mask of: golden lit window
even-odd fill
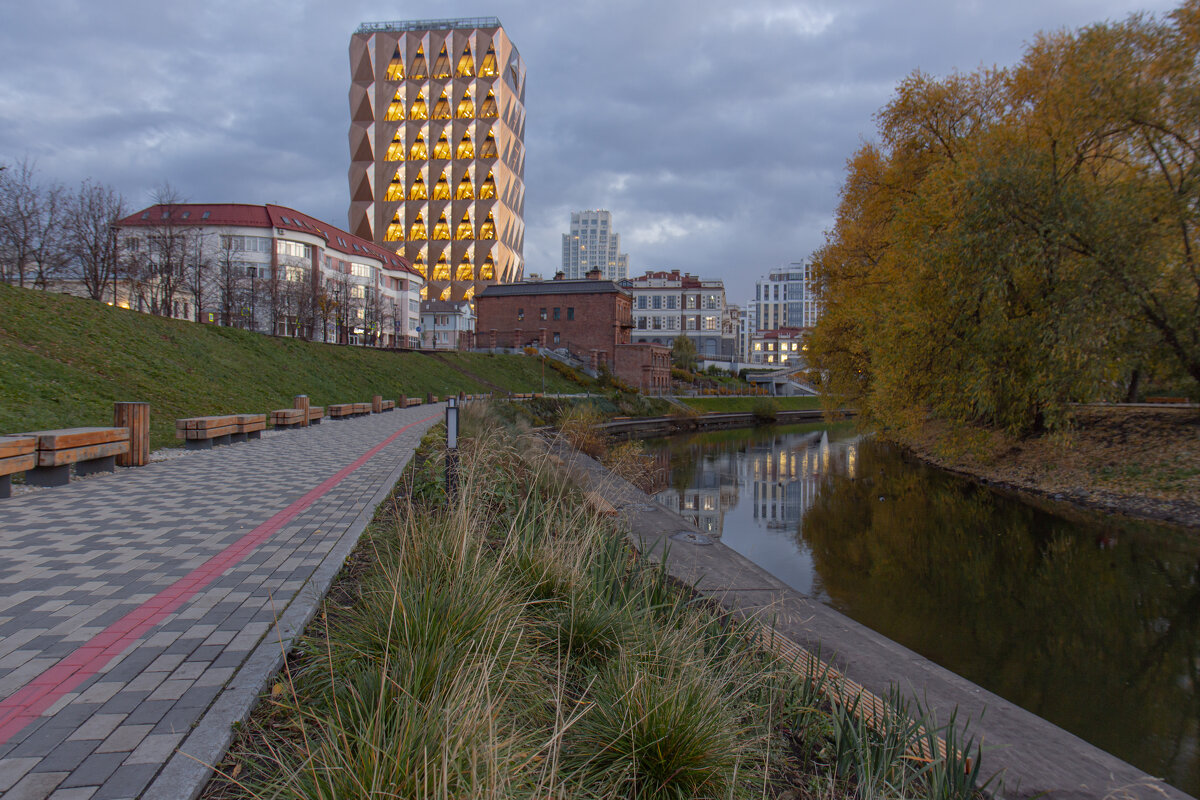
[[[440,98],[435,105],[433,115],[433,119],[452,119],[449,101],[446,92],[443,91]]]
[[[464,292],[463,299],[468,301],[472,300],[475,294],[475,286],[467,286]],[[474,309],[474,305],[472,303],[472,310]]]
[[[428,151],[426,142],[424,138],[423,134],[419,134],[411,147],[409,153],[410,160],[426,160],[428,157]]]
[[[473,238],[473,226],[468,212],[464,214],[457,227],[455,237],[458,240],[468,240]]]
[[[428,278],[428,271],[427,264],[424,252],[420,252],[417,256],[416,260],[413,262],[413,266],[423,278]]]
[[[468,89],[460,101],[457,108],[457,117],[461,119],[469,119],[474,117],[474,104]]]
[[[485,55],[479,70],[479,77],[496,77],[498,74],[497,60],[494,45],[490,45]]]
[[[432,238],[434,240],[450,240],[450,230],[444,211],[434,227]]]
[[[409,110],[409,119],[414,120],[423,120],[428,119],[428,111],[425,99],[423,93],[418,93],[417,98]]]
[[[478,197],[481,199],[491,199],[496,197],[496,186],[493,175],[490,171],[482,185],[481,183]]]
[[[474,192],[470,174],[464,175],[457,188],[455,199],[474,199]]]
[[[494,280],[494,265],[493,256],[489,253],[483,265],[480,270],[480,280]]]
[[[398,129],[395,136],[390,144],[385,156],[386,161],[404,161],[404,149],[402,131]]]
[[[422,300],[428,299],[429,289],[428,285],[421,286],[420,295]]]
[[[385,199],[387,201],[398,201],[403,199],[403,191],[404,193],[403,181],[401,178],[401,170],[397,170],[395,175],[389,184]]]
[[[398,45],[387,68],[387,76],[388,80],[402,80],[404,77],[404,65],[399,47]]]
[[[444,170],[441,176],[435,185],[433,193],[433,199],[438,200],[449,200],[452,193]]]
[[[421,200],[428,199],[428,194],[426,185],[422,177],[418,176],[417,180],[413,184],[409,191],[408,200]]]
[[[433,70],[433,77],[436,79],[443,79],[451,77],[450,65],[446,47],[444,44],[435,62]]]
[[[446,301],[450,300],[451,294],[451,286],[447,285],[442,291],[439,297],[440,300]]]
[[[450,266],[444,252],[439,258],[434,268],[433,275],[433,280],[442,281],[446,281],[450,280]]]
[[[460,281],[473,281],[474,271],[473,264],[469,261],[469,257],[464,257],[463,261],[457,268],[455,280]]]
[[[481,146],[479,156],[481,158],[493,158],[497,156],[497,147],[494,132],[489,132],[484,142]]]
[[[427,64],[422,45],[419,49],[411,65],[408,77],[411,79],[425,79],[427,76]]]
[[[478,239],[496,239],[496,234],[495,225],[492,213],[490,211],[486,219],[480,226]]]
[[[470,77],[474,75],[474,63],[469,43],[458,61],[456,73],[457,77]]]
[[[413,241],[426,240],[427,236],[426,227],[422,217],[419,213],[416,220],[410,230],[408,236],[408,240]]]
[[[386,120],[391,121],[401,120],[404,118],[403,89],[398,88],[387,111]]]
[[[496,100],[493,92],[490,90],[482,105],[479,114],[480,118],[494,118],[498,116],[498,109]]]
[[[474,158],[474,149],[469,132],[465,132],[458,146],[456,157],[462,159],[469,159]]]
[[[385,241],[394,241],[403,240],[404,236],[403,224],[399,212],[397,212],[388,227],[385,234]]]
[[[451,154],[450,145],[447,138],[447,135],[443,132],[434,146],[433,155],[434,159],[451,159]]]

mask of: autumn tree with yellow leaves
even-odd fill
[[[1069,421],[1071,402],[1126,399],[1146,377],[1196,393],[1200,380],[1200,80],[1200,0],[1192,0],[1160,20],[1140,15],[1071,32],[1039,35],[1016,67],[934,79],[918,72],[905,80],[878,117],[879,141],[863,145],[850,159],[834,227],[813,260],[824,313],[809,342],[809,354],[834,402],[851,402],[884,427],[906,429],[929,416],[1026,432],[1060,427]]]

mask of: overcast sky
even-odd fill
[[[807,258],[831,223],[846,159],[861,142],[874,136],[873,113],[888,101],[898,81],[916,69],[936,75],[1016,62],[1036,32],[1123,18],[1135,11],[1163,14],[1177,4],[1152,0],[945,0],[914,2],[633,1],[371,3],[288,0],[197,3],[39,0],[36,4],[9,1],[0,30],[0,161],[35,160],[41,177],[74,186],[87,177],[114,185],[136,209],[148,204],[153,188],[167,180],[192,202],[281,203],[345,228],[348,202],[348,39],[361,21],[497,15],[527,63],[526,272],[554,273],[571,210],[609,208],[634,275],[651,268],[675,268],[725,280],[730,302],[744,302],[753,292],[753,281],[772,268]]]

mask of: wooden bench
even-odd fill
[[[324,408],[319,406],[310,406],[308,410],[308,422],[310,426],[319,424],[324,415]]]
[[[35,486],[61,486],[69,483],[72,463],[77,475],[84,475],[115,471],[115,456],[129,452],[130,444],[129,428],[103,428],[83,427],[24,433],[20,437],[34,437],[37,442],[37,465],[26,472],[26,483]]]
[[[176,438],[184,440],[186,449],[210,449],[215,445],[230,444],[233,435],[239,433],[239,414],[176,419]]]
[[[407,398],[407,407],[421,406],[422,401],[418,398]]]
[[[11,496],[11,476],[17,473],[24,472],[35,467],[37,463],[37,437],[25,433],[25,435],[0,436],[0,498],[6,498]]]
[[[249,439],[260,439],[262,431],[266,429],[266,414],[242,414],[236,416],[237,431],[231,437],[232,442],[245,441]]]
[[[380,408],[381,412],[389,412],[394,410],[396,406],[396,402],[392,400],[382,400],[380,404]]]
[[[271,411],[271,422],[274,429],[279,430],[301,427],[305,420],[305,409],[289,408],[291,409],[279,409]],[[311,406],[309,412],[311,415]]]
[[[355,404],[331,404],[328,407],[329,418],[335,420],[348,419],[356,415],[355,408]]]

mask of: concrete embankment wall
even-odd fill
[[[969,719],[969,735],[984,746],[981,766],[986,777],[1000,773],[1003,787],[989,786],[990,793],[1003,798],[1031,798],[1039,795],[1069,799],[1187,800],[1189,796],[1037,716],[947,670],[790,587],[720,542],[703,535],[695,526],[656,503],[653,498],[615,476],[587,456],[563,452],[582,482],[611,502],[627,525],[634,545],[654,559],[669,547],[668,572],[740,616],[757,618],[879,697],[895,687],[905,696],[919,700],[943,724],[956,710],[959,723]],[[630,421],[621,434],[637,428],[642,436],[675,431],[652,426],[657,420]]]
[[[685,432],[752,427],[762,422],[752,413],[746,412],[715,413],[692,416],[616,419],[602,425],[608,435],[620,438],[641,438],[670,435]],[[775,424],[817,423],[824,420],[823,412],[818,410],[777,411]],[[837,411],[838,416],[853,416],[853,411]]]

